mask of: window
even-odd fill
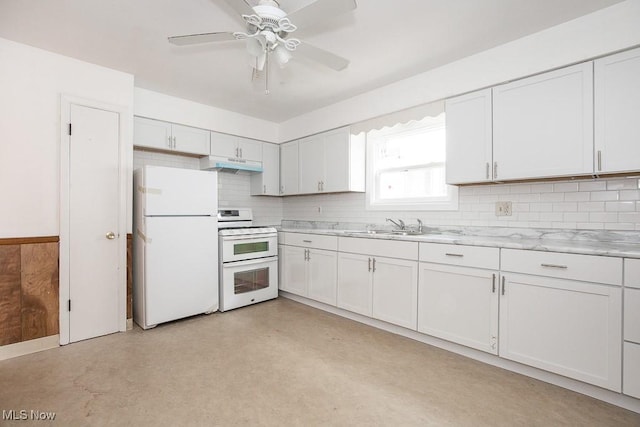
[[[428,117],[420,121],[402,124],[380,130],[373,130],[367,133],[367,208],[385,210],[457,210],[458,199],[456,187],[446,185],[445,176],[446,145],[444,113],[436,117]]]

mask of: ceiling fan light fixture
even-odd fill
[[[288,49],[281,45],[279,45],[275,47],[274,51],[274,55],[277,62],[281,68],[285,66],[289,61],[291,59],[292,55]]]

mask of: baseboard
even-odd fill
[[[329,305],[295,295],[285,291],[279,290],[279,296],[334,314],[392,333],[402,336],[494,366],[564,388],[635,412],[640,413],[640,400],[618,393],[552,373],[515,362],[490,354],[401,327],[354,313]]]
[[[133,329],[133,318],[128,318],[126,321],[126,330],[129,331]]]
[[[59,334],[12,344],[0,346],[0,360],[4,360],[29,354],[58,347],[59,347]]]

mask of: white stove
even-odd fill
[[[253,226],[253,218],[251,209],[245,208],[236,208],[232,209],[222,209],[218,211],[220,272],[220,312],[275,298],[278,296],[278,281],[277,230],[273,227],[267,227]]]

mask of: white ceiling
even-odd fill
[[[270,95],[266,96],[263,90],[264,81],[251,81],[251,73],[243,42],[236,41],[185,47],[169,45],[167,36],[218,31],[241,31],[245,29],[235,12],[222,0],[0,0],[0,37],[5,38],[104,66],[134,74],[136,86],[275,122],[279,122],[510,41],[617,3],[622,0],[359,0],[357,10],[294,32],[296,37],[352,60],[347,70],[337,72],[296,57],[283,69],[272,67]],[[314,0],[280,0],[281,9],[290,12]]]

